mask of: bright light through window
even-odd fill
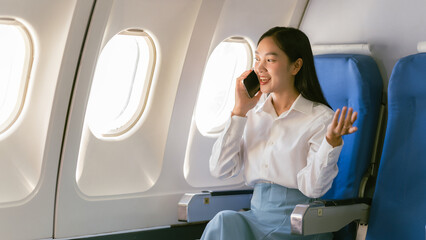
[[[10,19],[5,25],[0,22],[0,133],[8,129],[16,119],[21,110],[28,80],[28,75],[32,50],[29,37],[22,25]]]
[[[249,69],[252,65],[252,51],[248,42],[242,38],[231,38],[220,43],[213,51],[207,63],[203,77],[196,108],[195,115],[196,126],[203,135],[209,135],[217,133],[223,129],[224,125],[232,110],[235,100],[235,86],[236,78],[240,76],[244,71]]]
[[[89,128],[97,135],[104,136],[116,136],[126,131],[133,126],[142,113],[147,97],[151,80],[155,55],[154,48],[151,38],[146,34],[141,31],[131,30],[116,35],[105,46],[100,55],[96,68],[91,90],[88,108]]]

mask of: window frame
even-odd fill
[[[199,91],[194,113],[194,119],[196,127],[201,134],[206,137],[217,137],[223,130],[227,122],[225,121],[212,127],[208,130],[201,129],[198,122],[199,120],[197,117],[197,110],[199,107],[200,102],[199,101],[201,93],[202,86],[205,79],[206,69],[207,69],[210,58],[215,50],[223,43],[227,42],[232,43],[242,43],[247,53],[248,58],[247,59],[246,70],[253,68],[254,64],[254,44],[247,38],[239,36],[232,36],[225,39],[218,43],[215,47],[211,52],[206,62],[204,69],[202,80]],[[233,95],[234,100],[235,102],[235,95]],[[232,88],[230,91],[234,92]],[[235,78],[231,79],[235,81]],[[232,85],[234,83],[231,83],[231,87]],[[226,105],[226,103],[223,104]]]
[[[119,137],[125,134],[131,130],[137,123],[141,118],[143,114],[148,101],[149,94],[150,94],[155,70],[157,63],[157,48],[155,43],[153,39],[150,34],[143,30],[134,28],[130,28],[121,31],[111,37],[108,41],[104,46],[105,47],[111,39],[119,35],[124,35],[144,37],[148,44],[149,53],[149,57],[147,66],[147,70],[144,81],[142,85],[143,85],[141,90],[143,91],[139,100],[138,106],[132,115],[126,123],[119,127],[113,128],[110,127],[109,130],[101,132],[93,128],[90,123],[92,121],[88,121],[88,127],[94,136],[100,139],[110,139]],[[99,56],[95,68],[97,67],[103,48],[99,54]],[[90,93],[89,96],[89,100],[88,104],[90,104]],[[92,81],[94,80],[95,75],[94,74]],[[93,86],[93,81],[92,83],[92,88]]]
[[[16,101],[14,108],[8,118],[2,123],[0,123],[0,135],[4,133],[10,129],[15,123],[21,114],[22,113],[27,95],[29,83],[34,62],[35,49],[34,48],[34,42],[30,33],[28,29],[24,24],[17,20],[12,18],[4,18],[0,17],[0,25],[8,25],[15,26],[22,35],[24,41],[25,47],[25,57],[19,87],[18,93]]]

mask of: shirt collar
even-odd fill
[[[308,114],[312,112],[313,104],[313,102],[305,98],[300,94],[299,95],[293,103],[288,112],[290,112],[293,110],[301,112],[305,114]],[[272,101],[272,97],[270,93],[269,96],[261,103],[258,106],[255,110],[256,113],[263,112],[275,112],[275,109],[273,108]]]

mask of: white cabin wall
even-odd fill
[[[177,178],[170,175],[177,174],[175,162],[167,163],[172,168],[163,173],[163,156],[176,92],[191,35],[202,0],[171,1],[167,0],[155,1],[129,0],[109,1],[103,0],[96,3],[85,45],[73,95],[61,163],[55,219],[55,237],[66,238],[70,237],[168,225],[177,223],[177,204],[183,193],[182,186]],[[144,113],[134,129],[125,136],[109,141],[97,141],[95,148],[89,149],[93,154],[89,160],[93,162],[88,178],[96,179],[98,172],[115,171],[125,176],[126,172],[123,167],[117,168],[120,164],[128,169],[129,164],[140,170],[138,176],[148,176],[143,160],[147,158],[158,163],[160,176],[151,179],[154,183],[151,188],[129,193],[123,192],[126,183],[136,185],[141,183],[137,177],[120,179],[119,186],[109,184],[113,193],[94,196],[84,195],[76,181],[76,172],[85,112],[97,58],[103,45],[115,34],[127,28],[137,28],[145,30],[152,35],[158,51],[157,62],[150,93]],[[106,182],[110,181],[107,174],[102,174]],[[110,152],[114,153],[115,159],[110,156]],[[88,181],[89,184],[100,182]],[[108,157],[111,161],[104,161]]]
[[[210,52],[222,41],[227,37],[236,36],[244,36],[256,43],[259,37],[270,28],[277,26],[283,26],[296,25],[301,19],[301,13],[305,8],[307,1],[303,1],[285,0],[287,1],[277,0],[260,1],[252,0],[227,0],[224,4],[212,41]]]
[[[163,169],[158,184],[153,188],[162,191],[176,191],[176,184],[181,188],[177,191],[193,191],[186,181],[183,174],[183,167],[184,163],[186,142],[190,128],[190,124],[203,70],[208,57],[210,45],[218,20],[224,4],[225,0],[217,0],[215,1],[202,1],[190,40],[184,63],[174,104],[174,107],[170,124],[165,153]]]
[[[426,7],[426,1],[422,0],[402,1],[374,0],[376,1],[366,0],[351,1],[331,0],[313,1],[309,1],[300,29],[306,33],[310,39],[311,44],[333,44],[356,43],[369,43],[372,47],[372,55],[378,64],[382,74],[385,92],[394,65],[399,58],[416,53],[417,43],[426,40],[426,31],[424,31],[426,24],[426,14],[424,14]]]

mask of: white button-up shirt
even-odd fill
[[[337,161],[343,145],[333,148],[325,138],[327,127],[331,122],[334,112],[324,105],[310,101],[299,95],[289,110],[277,116],[271,101],[271,95],[247,113],[247,117],[234,116],[230,118],[224,130],[215,143],[210,160],[210,170],[213,177],[226,178],[238,175],[243,168],[246,183],[251,186],[260,181],[269,181],[290,188],[297,188],[305,195],[312,198],[316,198],[325,194],[331,187],[333,180],[338,172]]]

